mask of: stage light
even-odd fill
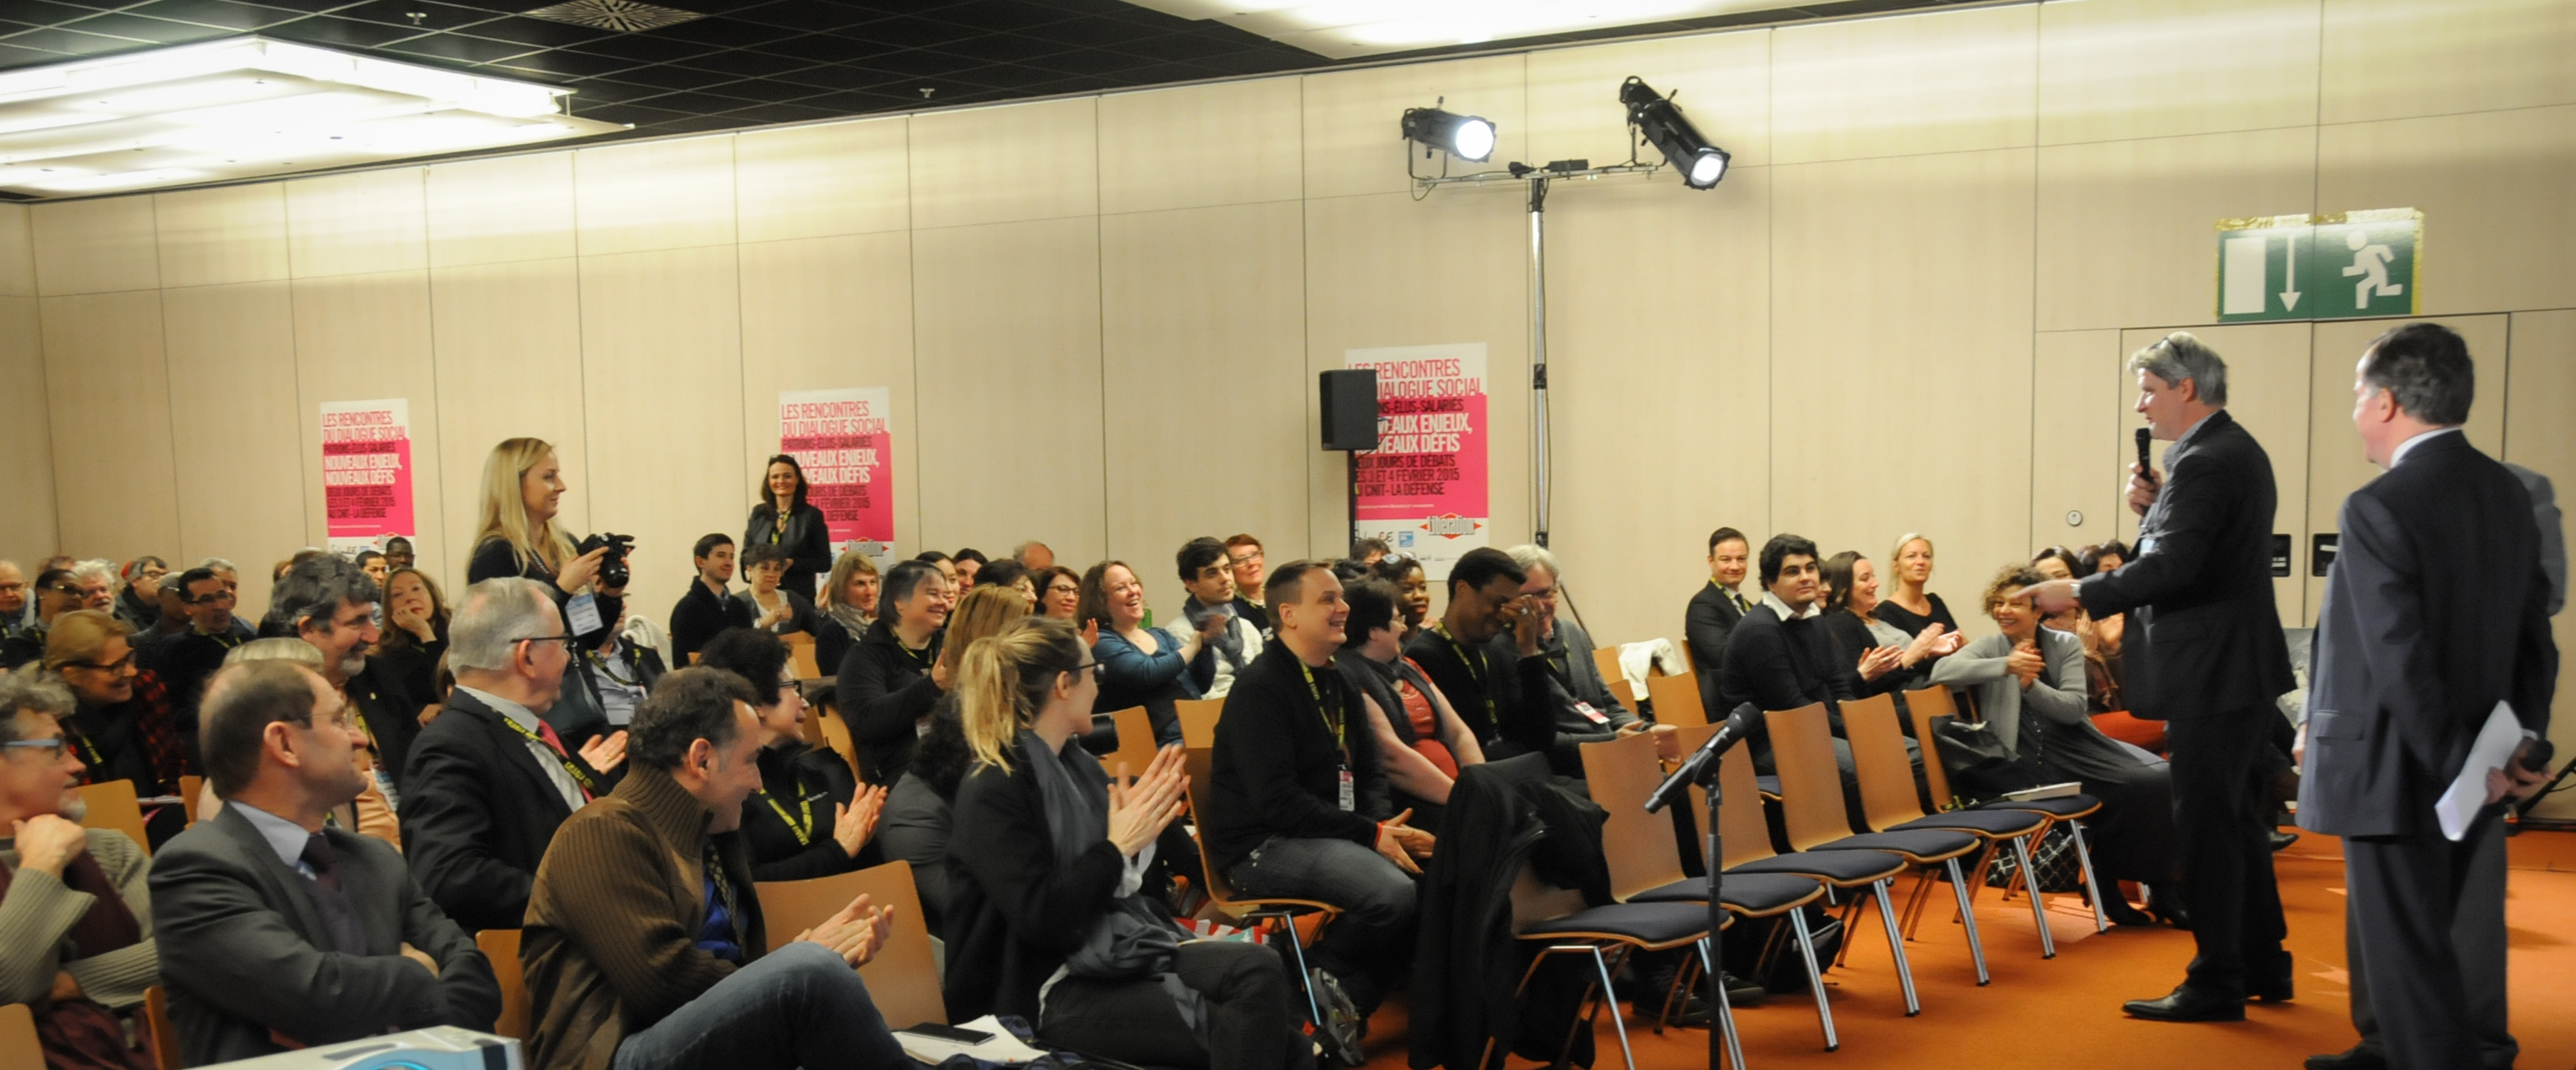
[[[1703,137],[1675,105],[1637,77],[1631,76],[1623,83],[1618,97],[1629,109],[1628,121],[1681,173],[1687,188],[1706,189],[1715,186],[1724,176],[1732,156]]]
[[[1493,123],[1481,117],[1457,115],[1438,108],[1411,108],[1404,112],[1401,121],[1402,134],[1408,140],[1444,151],[1463,160],[1481,162],[1489,159],[1496,145],[1496,131]]]

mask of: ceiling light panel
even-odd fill
[[[96,194],[220,180],[263,177],[427,155],[522,145],[624,130],[624,126],[565,115],[566,89],[473,75],[253,37],[0,72],[0,189],[35,197]]]
[[[1135,5],[1184,18],[1218,21],[1329,58],[1346,59],[1424,49],[1486,43],[1787,7],[1789,0],[1128,0]]]

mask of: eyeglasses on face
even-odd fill
[[[121,658],[109,663],[87,662],[78,662],[68,663],[66,667],[76,667],[105,672],[121,672],[133,666],[136,654],[130,650]]]
[[[59,762],[67,751],[68,747],[67,741],[62,736],[48,739],[13,740],[0,744],[0,748],[13,752],[23,751],[35,753],[43,760],[49,762]]]
[[[77,585],[65,584],[58,584],[43,588],[45,590],[77,598],[82,596],[83,592]]]
[[[196,597],[183,599],[183,603],[189,605],[205,606],[236,601],[236,594],[229,589],[222,589],[213,593]]]

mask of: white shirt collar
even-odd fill
[[[284,864],[301,871],[303,867],[301,857],[309,840],[313,833],[290,821],[236,800],[226,800],[225,805],[239,810],[253,825]]]
[[[1777,595],[1766,590],[1761,604],[1769,607],[1784,621],[1813,618],[1821,615],[1821,607],[1816,603],[1811,601],[1803,612],[1794,612]]]
[[[536,714],[523,705],[482,690],[459,684],[456,689],[474,697],[531,732],[539,732],[539,720]]]
[[[2409,453],[2418,446],[2444,434],[2461,432],[2462,428],[2456,425],[2436,428],[2418,434],[2399,444],[2392,452],[2384,470],[2392,470],[2400,464]]]

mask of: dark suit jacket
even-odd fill
[[[1856,697],[1850,672],[1837,671],[1838,660],[1822,617],[1785,622],[1769,604],[1755,604],[1732,629],[1719,681],[1719,702],[1706,710],[1712,723],[1722,720],[1740,704],[1749,703],[1764,711],[1788,711],[1819,702],[1826,703],[1833,735],[1844,734],[1838,702]]]
[[[669,623],[674,665],[684,669],[691,664],[691,656],[722,630],[735,627],[750,628],[755,618],[729,594],[720,596],[708,589],[702,580],[694,577],[670,614]]]
[[[2397,467],[2349,495],[2340,511],[2340,538],[2317,630],[2311,679],[2308,752],[2301,786],[2300,825],[2340,835],[2413,835],[2435,831],[2432,806],[2463,767],[2469,746],[2499,700],[2510,701],[2524,727],[2546,735],[2557,665],[2530,499],[2517,478],[2455,433],[2419,443]]]
[[[2182,720],[2265,708],[2294,686],[2270,573],[2270,536],[2276,509],[2275,481],[2267,453],[2222,409],[2167,451],[2164,486],[2142,522],[2134,556],[2113,573],[2085,578],[2078,589],[2083,608],[2095,617],[2130,612],[2123,646],[2124,687],[2132,714],[2143,719]]]
[[[782,577],[781,587],[810,598],[817,592],[816,579],[828,573],[833,563],[827,517],[811,503],[792,508],[783,534],[777,530],[775,505],[765,501],[752,509],[742,545],[745,549],[753,545],[767,543],[773,534],[779,535],[779,544],[792,556]]]
[[[460,688],[414,743],[400,811],[405,854],[440,908],[468,929],[519,928],[538,866],[557,828],[572,812],[524,741],[497,712]]]
[[[309,1045],[336,1043],[386,1032],[444,1024],[489,1031],[500,1010],[500,995],[491,967],[466,933],[439,911],[407,873],[403,856],[379,841],[332,827],[324,832],[337,857],[342,886],[365,924],[369,953],[361,958],[323,949],[331,942],[302,876],[279,858],[246,815],[229,807],[168,841],[156,855],[149,878],[162,982],[168,989],[171,1018],[188,1065],[203,1065],[278,1053],[271,1029]],[[406,942],[440,963],[437,976],[398,953]]]
[[[1712,579],[1695,592],[1688,605],[1685,631],[1686,643],[1704,706],[1712,718],[1721,717],[1718,683],[1731,631],[1742,618],[1743,612]]]

